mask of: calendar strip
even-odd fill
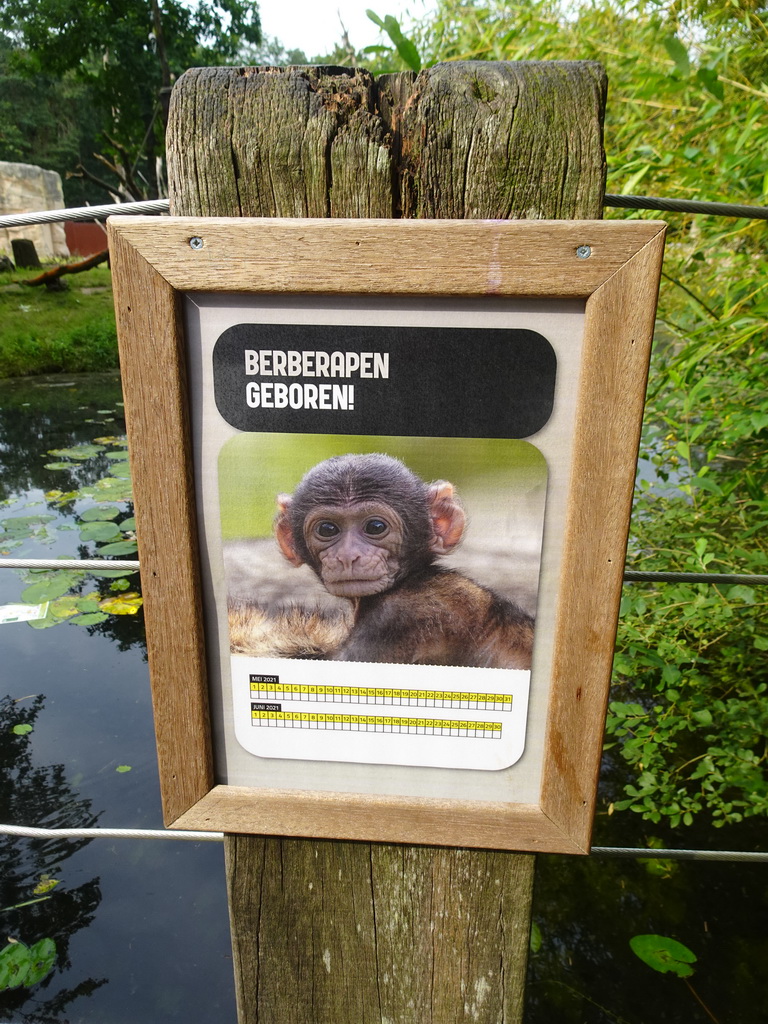
[[[512,711],[513,699],[511,694],[421,689],[278,683],[251,674],[250,685],[251,698],[255,700],[310,701],[325,703],[348,703],[382,705],[397,705],[407,707],[440,707],[452,709]]]
[[[251,713],[252,725],[256,727],[290,728],[373,732],[475,738],[502,738],[502,723],[402,717],[282,711],[272,711],[253,709]]]

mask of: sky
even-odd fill
[[[365,16],[366,8],[370,8],[383,19],[388,14],[397,18],[404,29],[410,22],[409,10],[418,18],[433,6],[430,0],[259,0],[259,9],[264,37],[277,37],[287,49],[295,48],[302,49],[308,57],[329,52],[341,38],[339,13],[353,45],[356,49],[381,42],[379,28]]]

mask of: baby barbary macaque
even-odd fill
[[[435,561],[455,548],[464,533],[466,516],[450,482],[425,483],[398,460],[381,454],[335,456],[315,466],[305,475],[293,495],[279,495],[275,532],[281,552],[294,566],[309,565],[329,592],[353,602],[353,625],[347,637],[330,656],[331,660],[525,669],[531,668],[534,621],[521,608],[455,570],[439,567]]]

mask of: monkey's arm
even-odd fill
[[[348,638],[338,649],[332,660],[393,663],[402,664],[467,665],[467,653],[472,651],[472,638],[476,628],[476,610],[467,599],[466,589],[479,590],[472,582],[459,575],[430,568],[414,576],[404,584],[388,592],[362,599],[358,607],[355,622]]]
[[[342,643],[330,660],[341,661],[384,663],[414,663],[417,659],[420,645],[414,631],[398,630],[396,636],[379,622],[373,621],[356,624],[346,641]]]
[[[430,631],[420,616],[416,616],[409,600],[403,600],[397,593],[389,592],[374,598],[364,599],[357,613],[356,620],[346,641],[342,643],[330,660],[384,663],[416,663],[423,652],[425,634]]]
[[[511,602],[499,597],[456,571],[428,569],[394,590],[361,600],[349,637],[339,647],[330,660],[493,668],[530,669],[534,627],[533,619]]]

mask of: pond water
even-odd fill
[[[33,841],[0,837],[2,933],[31,947],[52,938],[56,954],[50,969],[34,984],[0,992],[0,1022],[118,1024],[176,1018],[191,1023],[236,1020],[221,844],[139,840]],[[539,856],[535,896],[536,948],[529,965],[526,1024],[580,1024],[720,1021],[724,1024],[760,1024],[768,1019],[768,864],[651,862]],[[20,621],[0,625],[0,821],[28,825],[157,828],[162,827],[147,670],[140,612],[38,629]],[[51,469],[51,452],[122,434],[120,387],[116,375],[0,382],[0,518],[51,516],[20,534],[18,546],[4,553],[17,557],[86,557],[96,553],[95,544],[84,542],[74,516],[92,502],[51,497],[87,486],[110,470],[105,451],[66,469]],[[595,843],[614,846],[644,846],[651,834],[667,846],[749,850],[759,848],[762,826],[716,831],[698,825],[672,835],[626,814],[608,815],[605,809],[623,783],[621,764],[605,760]],[[688,946],[700,958],[690,982],[651,970],[629,950],[630,937],[650,933],[672,937]],[[16,604],[30,582],[13,570],[0,570],[0,605]],[[113,581],[103,579],[85,586],[107,596]],[[123,503],[118,523],[124,527],[131,510]]]
[[[0,992],[0,1021],[132,1023],[173,1018],[190,1022],[235,1021],[235,1013],[222,846],[217,843],[122,840],[32,842],[1,837],[0,908],[35,899],[42,875],[59,881],[46,900],[2,914],[2,933],[30,945],[50,936],[59,951],[55,969],[37,986]],[[20,622],[0,625],[0,693],[17,703],[0,706],[0,747],[4,781],[0,782],[0,820],[14,824],[146,828],[162,828],[148,677],[139,615],[110,616],[109,625],[78,626],[66,622],[41,630]],[[78,557],[95,553],[93,545],[83,545],[70,513],[58,509],[43,495],[87,483],[88,465],[70,472],[43,468],[53,459],[46,453],[123,431],[119,378],[113,376],[0,382],[0,500],[0,519],[47,514],[46,537],[30,538],[8,553],[14,557]],[[0,605],[17,603],[27,584],[13,569],[0,571]],[[9,732],[20,717],[32,714],[33,730],[22,737]]]

